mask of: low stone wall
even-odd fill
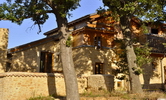
[[[101,75],[97,74],[99,75],[92,75],[88,77],[88,90],[91,91],[95,91],[93,92],[103,90],[110,91],[114,89],[114,76],[110,75]]]
[[[1,73],[0,76],[0,96],[2,100],[25,100],[28,98],[38,96],[59,95],[64,96],[65,94],[65,88],[64,79],[62,74],[44,73],[37,73],[19,72],[9,72],[7,73]],[[87,78],[91,76],[82,77],[78,77],[78,83],[79,93],[84,93],[88,88],[89,87],[93,90],[93,88],[95,89],[99,89],[99,87],[104,86],[102,89],[106,90],[111,83],[105,81],[108,76],[105,77],[105,75],[96,75],[101,78],[98,78],[91,80],[91,78],[89,78],[90,81],[87,80],[89,79]],[[93,83],[94,84],[96,85],[92,86]],[[107,84],[107,87],[105,87],[106,85],[104,84]],[[91,86],[90,83],[92,82]],[[88,86],[89,83],[90,87]],[[93,78],[95,76],[94,74]],[[99,81],[101,82],[98,82]]]

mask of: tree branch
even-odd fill
[[[46,11],[41,13],[40,11],[40,13],[36,13],[36,15],[41,15],[47,13],[53,13],[53,10],[48,10]],[[23,15],[23,17],[22,15],[23,19],[26,19],[34,17],[32,16],[27,16]],[[4,18],[0,18],[0,20],[12,20],[10,19]],[[22,19],[21,18],[17,18],[17,21],[21,21]]]

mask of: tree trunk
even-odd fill
[[[78,88],[77,79],[75,71],[74,66],[72,55],[72,50],[71,46],[66,46],[66,42],[68,38],[69,35],[67,25],[67,21],[66,17],[62,17],[60,13],[56,12],[55,13],[58,25],[59,33],[61,35],[60,44],[60,52],[62,64],[63,71],[65,83],[66,89],[66,100],[79,100],[79,95]]]
[[[131,20],[131,16],[129,16],[125,15],[127,16],[122,16],[120,19],[121,29],[122,27],[122,32],[124,36],[124,40],[126,48],[124,49],[126,49],[126,53],[128,65],[129,76],[130,80],[129,78],[130,82],[130,87],[131,93],[141,93],[143,92],[141,84],[139,79],[139,75],[136,75],[134,72],[134,68],[137,68],[136,59],[136,55],[134,51],[133,45],[133,41],[131,26],[130,24]]]
[[[137,75],[133,72],[135,71],[132,69],[137,67],[136,62],[136,56],[132,45],[130,46],[126,46],[126,52],[128,64],[129,76],[131,93],[142,93],[143,91],[142,92],[142,87],[139,79],[139,75]]]
[[[72,56],[72,51],[71,47],[66,47],[66,44],[64,44],[64,40],[63,38],[60,42],[61,59],[62,63],[64,76],[66,88],[66,96],[67,100],[79,100],[79,96],[78,89],[77,79],[74,67]]]

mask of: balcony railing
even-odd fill
[[[152,52],[159,53],[166,53],[166,46],[163,45],[163,43],[166,43],[166,35],[162,35],[152,34],[146,34],[146,40],[149,44],[149,47],[152,47]]]

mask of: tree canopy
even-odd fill
[[[117,15],[120,16],[128,15],[133,16],[137,16],[138,18],[142,18],[142,19],[150,21],[165,20],[166,9],[164,9],[166,5],[166,1],[164,0],[117,0],[119,1],[115,0],[103,0],[104,5],[109,7],[109,10],[112,11],[112,15],[117,16]]]
[[[58,33],[60,37],[60,43],[61,59],[64,77],[66,89],[66,99],[69,100],[79,100],[78,86],[72,57],[72,51],[71,46],[70,46],[65,43],[68,39],[69,36],[68,31],[68,26],[67,28],[68,22],[66,16],[69,15],[69,11],[71,11],[75,9],[79,6],[79,1],[81,0],[5,0],[8,1],[0,5],[0,20],[9,20],[15,23],[20,24],[22,23],[24,19],[26,19],[31,18],[31,19],[34,23],[34,24],[39,26],[39,31],[40,33],[41,29],[40,25],[44,24],[49,17],[48,13],[53,13],[55,16],[57,24],[59,30]]]
[[[138,63],[142,62],[143,61],[137,62],[135,62],[139,59],[136,59],[140,56],[137,56],[135,51],[134,50],[134,45],[133,47],[134,41],[134,36],[133,31],[131,25],[131,19],[135,16],[138,18],[142,19],[145,22],[152,22],[159,21],[157,22],[165,21],[165,12],[166,1],[164,0],[102,0],[105,6],[106,6],[110,9],[107,10],[111,11],[111,15],[115,20],[119,21],[119,24],[116,26],[120,28],[123,35],[124,36],[122,40],[124,44],[125,48],[126,55],[125,55],[127,59],[127,63],[129,75],[130,84],[131,92],[134,93],[142,93],[142,87],[139,78],[138,74],[135,73],[135,69],[138,69]]]
[[[71,11],[75,9],[79,6],[79,1],[81,0],[6,0],[6,2],[2,4],[0,4],[0,20],[9,20],[15,23],[20,24],[21,24],[24,19],[32,18],[30,19],[35,22],[34,23],[34,24],[39,26],[40,31],[41,30],[40,25],[44,24],[49,17],[49,15],[47,14],[51,13],[55,14],[55,12],[58,12],[62,15],[60,16],[66,17],[66,15],[70,15],[69,11]]]

